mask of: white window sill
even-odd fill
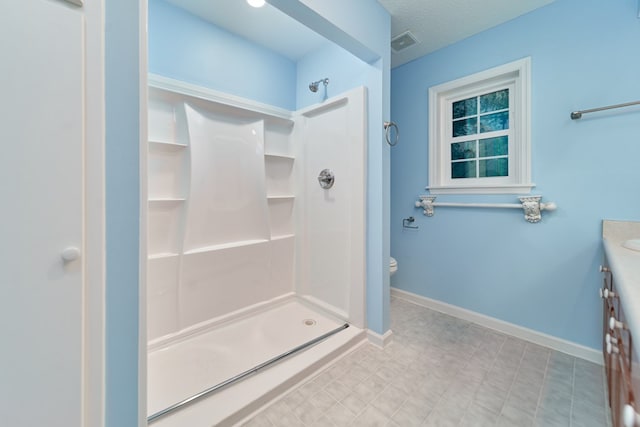
[[[508,185],[500,186],[495,185],[489,186],[427,186],[426,189],[432,194],[525,194],[530,193],[535,184],[531,183],[529,184]]]

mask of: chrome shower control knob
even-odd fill
[[[317,179],[322,189],[329,189],[333,186],[335,181],[335,177],[332,171],[328,169],[323,169],[320,173]]]

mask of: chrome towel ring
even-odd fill
[[[385,122],[384,121],[383,126],[385,130],[385,137],[386,141],[391,147],[396,146],[399,140],[399,132],[398,127],[396,123],[392,121],[388,121],[390,122]],[[391,141],[391,128],[395,128],[395,132],[396,136],[393,143]]]

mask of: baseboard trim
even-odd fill
[[[381,335],[371,330],[367,330],[367,337],[369,342],[374,345],[382,349],[384,349],[392,340],[392,336],[393,332],[391,330],[387,330],[386,334]]]
[[[391,296],[458,318],[522,339],[601,365],[603,365],[603,357],[600,351],[572,342],[507,322],[466,309],[409,292],[394,288],[391,288]]]

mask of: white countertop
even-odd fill
[[[603,220],[603,242],[608,264],[613,275],[615,286],[619,295],[628,325],[633,334],[640,335],[640,252],[625,248],[621,244],[627,240],[640,238],[640,222]]]

